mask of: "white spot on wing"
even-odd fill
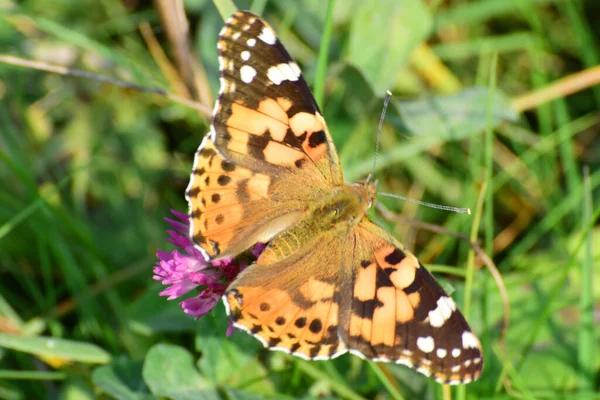
[[[429,353],[433,351],[435,347],[435,343],[433,337],[429,336],[427,337],[418,337],[416,343],[418,348],[425,353]]]
[[[250,57],[250,52],[246,50],[245,50],[241,52],[240,56],[243,61],[248,61]]]
[[[243,82],[247,83],[251,83],[257,73],[255,69],[249,65],[245,65],[240,68],[240,75]]]
[[[298,75],[291,66],[290,64],[282,63],[278,65],[278,67],[286,77],[288,81],[289,80],[292,81],[297,81],[299,77],[299,73]]]
[[[454,358],[456,358],[460,356],[461,352],[461,350],[457,348],[454,348],[451,353]]]
[[[293,71],[296,77],[300,77],[301,73],[301,71],[298,65],[294,62],[290,62],[289,64]]]
[[[462,345],[464,349],[473,348],[479,348],[479,343],[477,339],[473,333],[469,331],[464,331],[462,335]]]
[[[438,348],[436,351],[436,354],[438,358],[443,359],[447,354],[447,350],[442,348]]]
[[[283,74],[279,69],[277,66],[273,66],[268,69],[267,76],[270,81],[276,85],[282,84],[281,83],[284,79],[285,81],[285,77]]]
[[[461,366],[460,365],[456,365],[451,368],[451,372],[455,373],[459,371],[461,368]]]
[[[299,68],[295,69],[291,64],[282,63],[268,68],[267,76],[271,82],[277,85],[281,84],[284,80],[293,81],[297,81],[300,76],[300,72]]]
[[[250,47],[254,47],[256,44],[256,40],[257,39],[251,38],[247,40],[247,45]]]
[[[219,78],[220,84],[219,91],[219,95],[222,95],[226,90],[226,86],[227,84],[224,78],[222,77]]]
[[[239,32],[235,32],[232,36],[232,37],[234,40],[238,40],[241,35],[241,33]]]
[[[451,316],[453,311],[456,310],[456,305],[452,299],[448,297],[444,296],[438,299],[436,308],[428,312],[428,316],[430,325],[437,328],[441,327]]]
[[[261,33],[258,37],[260,40],[267,44],[272,45],[276,43],[276,37],[274,33],[269,27],[265,26],[264,26]]]

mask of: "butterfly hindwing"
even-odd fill
[[[305,235],[308,227],[300,225],[279,236],[272,241],[258,259],[256,264],[252,265],[242,272],[230,286],[224,298],[230,318],[235,325],[259,338],[266,347],[287,352],[308,359],[328,359],[344,353],[346,349],[338,334],[341,302],[342,298],[341,287],[344,271],[339,268],[339,263],[342,257],[342,247],[337,237],[326,232],[310,236]]]
[[[482,352],[478,341],[453,301],[414,256],[384,230],[366,219],[354,231],[352,255],[347,255],[354,264],[351,293],[353,298],[348,303],[351,311],[344,314],[342,337],[351,352],[372,360],[394,362],[407,365],[440,382],[453,384],[469,382],[478,378],[482,368]]]

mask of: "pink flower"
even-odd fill
[[[200,317],[208,313],[214,307],[225,292],[227,287],[247,265],[246,257],[239,259],[230,258],[210,262],[205,260],[201,252],[195,248],[188,235],[189,227],[189,218],[187,214],[171,210],[172,214],[181,221],[164,218],[174,230],[167,230],[170,237],[166,240],[179,248],[170,252],[160,251],[156,254],[159,260],[153,270],[153,279],[159,281],[168,288],[160,292],[160,296],[168,296],[168,300],[176,299],[195,290],[197,294],[179,302],[184,312],[196,318]],[[250,257],[256,259],[265,248],[265,244],[259,243],[250,250]],[[230,334],[231,327],[226,334]]]

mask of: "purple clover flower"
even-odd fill
[[[163,296],[168,296],[168,300],[176,299],[192,291],[197,290],[197,294],[180,302],[183,311],[197,319],[211,311],[225,292],[227,287],[248,264],[247,260],[241,259],[228,258],[216,261],[206,261],[201,252],[195,248],[188,235],[189,229],[189,218],[187,214],[172,210],[172,214],[180,221],[164,218],[173,229],[167,231],[170,237],[166,240],[179,248],[170,252],[162,251],[157,252],[158,261],[153,270],[153,278],[168,287],[159,294]],[[259,243],[250,250],[250,255],[257,258],[266,245]],[[231,334],[231,327],[226,334]]]

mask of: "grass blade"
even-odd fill
[[[213,2],[219,13],[223,19],[223,20],[227,20],[233,13],[237,11],[237,7],[236,6],[233,2],[232,0],[213,0]]]
[[[328,5],[326,19],[320,45],[314,88],[314,96],[319,107],[323,108],[323,103],[325,80],[328,61],[329,47],[331,40],[333,21],[333,12],[335,4],[335,0],[329,0]]]
[[[594,276],[593,243],[592,231],[590,230],[586,236],[584,246],[584,255],[582,263],[582,284],[580,302],[580,324],[578,342],[579,388],[579,392],[591,392],[594,388],[594,382],[596,359],[594,329]],[[583,228],[590,223],[593,211],[592,194],[591,184],[589,174],[589,168],[584,168],[584,203],[582,221]]]

